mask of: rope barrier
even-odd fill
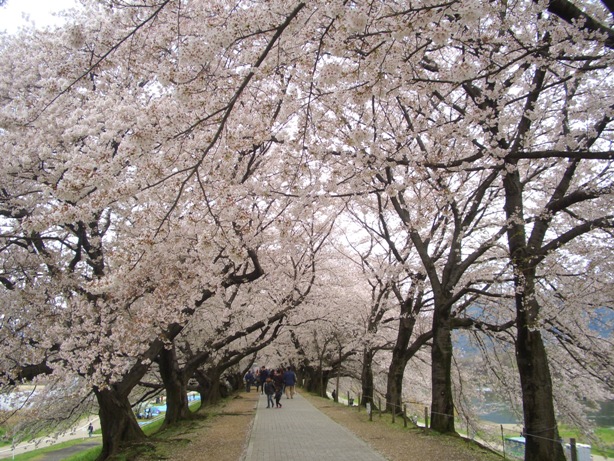
[[[558,443],[565,443],[562,439],[556,440],[539,434],[552,430],[556,427],[540,429],[535,427],[530,434],[523,428],[519,431],[507,429],[502,425],[498,425],[496,434],[494,430],[494,424],[487,424],[484,426],[473,424],[469,418],[465,417],[460,419],[466,423],[467,431],[467,438],[478,442],[493,451],[501,452],[505,455],[505,447],[507,438],[512,436],[519,435],[526,438],[531,437]],[[381,396],[370,399],[371,405],[369,418],[372,422],[373,407],[376,403],[380,418],[383,413],[390,411],[393,423],[395,423],[395,416],[401,415],[406,428],[408,420],[414,427],[421,427],[421,420],[423,421],[425,430],[429,429],[429,417],[438,416],[451,417],[456,421],[459,419],[457,415],[432,411],[428,405],[423,402],[409,400],[403,401],[399,404],[384,399],[382,403]],[[358,412],[362,403],[361,394],[357,394]],[[474,435],[480,433],[479,441],[470,435],[472,431]],[[350,393],[348,390],[348,403],[354,400],[350,398]],[[500,426],[500,434],[497,432]]]

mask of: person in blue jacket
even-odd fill
[[[248,394],[251,390],[251,386],[253,383],[255,378],[251,370],[248,370],[244,377],[245,384],[246,388],[246,392],[248,392]]]
[[[286,370],[283,374],[283,381],[285,388],[286,397],[292,400],[295,393],[296,375],[289,365]]]

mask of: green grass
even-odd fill
[[[65,459],[64,461],[95,461],[101,452],[103,447],[94,447],[74,455]]]

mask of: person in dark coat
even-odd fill
[[[296,375],[289,365],[286,370],[283,374],[283,382],[284,384],[286,397],[292,399],[295,393]]]
[[[261,394],[265,394],[264,386],[266,381],[269,376],[269,372],[264,365],[263,365],[260,370],[259,376],[261,384]]]
[[[245,384],[246,388],[246,392],[248,392],[248,394],[251,390],[251,386],[253,383],[255,378],[251,370],[248,370],[244,377]]]
[[[267,397],[267,408],[273,408],[274,404],[273,403],[273,398],[275,394],[275,386],[271,378],[267,377],[263,387],[265,393]]]
[[[283,368],[279,368],[273,371],[273,373],[272,378],[275,384],[276,388],[282,389],[281,390],[283,394],[284,387],[283,374]]]
[[[277,382],[274,382],[275,388],[275,397],[276,407],[281,409],[282,405],[280,402],[283,392],[283,386],[279,381],[275,381]]]

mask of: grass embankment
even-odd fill
[[[16,461],[36,461],[42,458],[46,453],[50,453],[81,444],[88,439],[79,438],[76,439],[51,445],[47,447],[34,450],[17,455],[13,458]],[[101,446],[85,450],[65,459],[65,461],[93,461],[97,458],[101,451]],[[164,418],[161,418],[144,427],[143,430],[146,435],[150,435],[156,433],[162,424]],[[95,435],[100,435],[100,430],[94,432]]]

